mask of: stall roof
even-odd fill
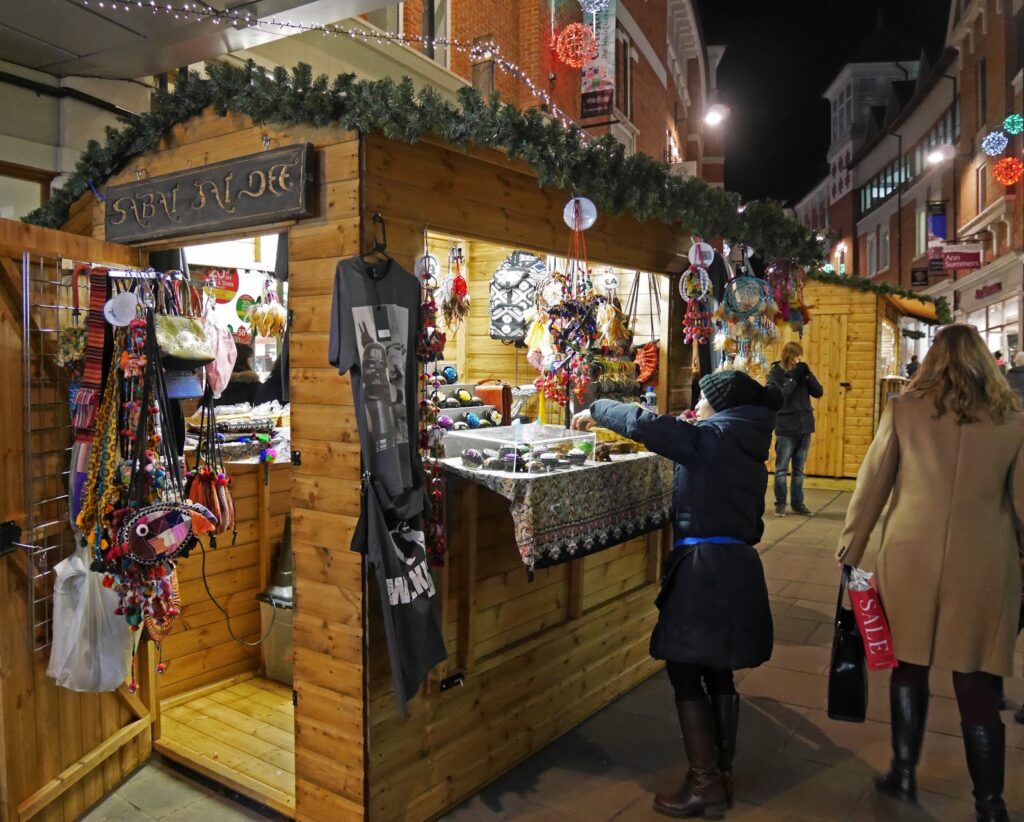
[[[891,294],[886,297],[902,314],[935,324],[939,323],[935,303]]]

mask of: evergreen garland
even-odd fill
[[[880,296],[898,296],[904,298],[935,304],[937,324],[944,325],[953,322],[952,314],[947,300],[943,297],[935,297],[892,286],[886,283],[877,283],[865,278],[854,276],[843,276],[833,273],[828,273],[820,269],[815,268],[806,270],[806,276],[815,281],[848,288],[863,292],[870,292]]]
[[[504,149],[511,158],[521,158],[537,172],[540,185],[555,185],[575,195],[586,196],[609,213],[681,225],[693,233],[747,243],[767,258],[812,265],[820,261],[823,249],[813,232],[789,216],[777,202],[752,202],[740,214],[738,197],[697,178],[673,176],[666,164],[642,153],[626,157],[623,146],[609,135],[585,143],[577,130],[569,129],[535,109],[523,111],[499,101],[497,94],[485,99],[472,88],[461,88],[454,105],[429,86],[417,90],[410,79],[361,81],[351,74],[314,76],[310,65],[300,64],[290,73],[280,66],[269,75],[250,61],[243,67],[218,63],[207,66],[205,79],[191,72],[172,93],[156,92],[151,111],[133,120],[123,119],[121,129],[107,127],[105,144],[91,140],[64,186],[54,191],[47,203],[24,218],[26,222],[58,229],[67,221],[71,205],[90,189],[125,168],[132,158],[156,148],[167,130],[212,106],[220,116],[231,112],[246,115],[256,123],[331,125],[364,133],[378,131],[389,138],[412,143],[431,133],[463,148],[470,143]]]

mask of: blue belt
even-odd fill
[[[679,539],[674,542],[674,548],[702,544],[728,545],[726,544],[746,545],[744,541],[731,537],[688,537]]]

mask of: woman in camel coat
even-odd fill
[[[894,648],[901,665],[892,673],[891,698],[894,758],[891,772],[876,782],[880,791],[912,801],[916,795],[914,774],[923,738],[928,697],[928,670],[933,665],[952,669],[979,821],[1007,819],[1002,798],[1005,734],[998,712],[1001,677],[1012,675],[1021,597],[1020,530],[1024,515],[1024,422],[1019,403],[974,327],[954,324],[941,331],[905,395],[890,400],[858,476],[837,555],[845,565],[860,564],[875,524],[882,517],[881,549],[876,562],[879,588],[892,630]]]

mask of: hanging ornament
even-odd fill
[[[449,273],[441,287],[442,295],[441,308],[447,329],[451,332],[453,336],[457,333],[462,323],[469,317],[471,300],[468,290],[468,284],[462,272],[462,264],[464,260],[462,249],[452,245],[449,252]]]
[[[588,14],[596,14],[604,11],[608,8],[610,0],[579,0],[582,11]]]
[[[1009,143],[1008,137],[1002,131],[993,131],[986,136],[982,141],[981,146],[985,154],[993,157],[1001,155],[1006,151]]]
[[[709,274],[705,267],[694,264],[681,277],[679,283],[679,293],[683,300],[687,302],[694,300],[706,300],[711,290],[711,284]]]
[[[1014,157],[1008,157],[1000,160],[994,164],[992,171],[993,176],[996,181],[1007,187],[1013,186],[1024,177],[1024,163],[1021,159]]]
[[[276,291],[270,278],[266,278],[263,287],[263,292],[261,298],[247,309],[245,318],[256,330],[259,335],[264,337],[281,336],[287,324],[288,316],[286,309],[280,303]]]
[[[1004,121],[1003,126],[1006,132],[1012,135],[1018,135],[1024,132],[1024,115],[1017,113],[1009,115]]]
[[[710,267],[714,259],[715,252],[713,247],[709,244],[702,241],[698,236],[694,241],[689,250],[688,257],[691,265],[706,268]]]
[[[595,224],[598,214],[596,206],[590,199],[583,197],[575,197],[567,202],[563,210],[563,220],[570,229],[584,231],[589,229]]]
[[[414,274],[427,287],[436,287],[438,279],[440,275],[440,262],[433,254],[425,253],[416,260],[414,267]]]
[[[559,59],[569,67],[580,69],[597,56],[598,51],[596,37],[591,27],[581,23],[571,23],[559,34],[556,44],[556,52]]]

